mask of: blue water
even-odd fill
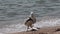
[[[54,0],[46,0],[46,1],[43,0],[43,1],[39,1],[39,0],[0,0],[0,19],[2,22],[3,20],[15,20],[15,19],[25,19],[29,14],[32,11],[35,12],[36,15],[36,17],[42,17],[48,15],[48,16],[59,16],[60,13],[60,1],[58,0],[55,1]],[[44,2],[43,1],[44,1]],[[41,3],[40,3],[41,2]]]
[[[23,24],[25,19],[29,17],[27,16],[29,16],[31,11],[33,11],[37,19],[37,21],[39,21],[43,18],[41,17],[49,16],[48,19],[50,16],[55,19],[56,17],[57,19],[60,18],[60,0],[0,0],[0,28],[6,28],[11,25],[14,25],[15,23],[15,26],[20,23],[21,24]],[[2,29],[1,29],[1,30],[5,31]],[[9,26],[6,26],[7,25]],[[13,27],[13,29],[14,29],[14,28]]]

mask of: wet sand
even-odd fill
[[[36,31],[30,31],[26,32],[28,31],[21,32],[9,33],[7,34],[60,34],[60,26],[57,26],[53,27],[45,27],[41,28]]]

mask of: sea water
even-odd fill
[[[36,17],[37,21],[34,25],[34,27],[41,27],[39,28],[43,27],[47,27],[60,25],[59,21],[60,23],[60,0],[0,0],[0,34],[3,34],[13,32],[17,32],[26,31],[26,26],[24,24],[25,20],[29,17],[30,13],[30,12],[34,12],[34,13]]]

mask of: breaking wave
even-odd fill
[[[42,28],[43,27],[48,27],[59,26],[60,24],[60,19],[56,17],[43,17],[40,21],[35,23],[34,25],[34,29],[36,27]],[[26,31],[27,30],[25,25],[20,23],[16,24],[8,25],[4,25],[7,27],[5,28],[0,29],[0,32],[5,34],[6,33],[17,32]]]

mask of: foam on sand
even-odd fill
[[[58,18],[53,18],[45,19],[46,18],[43,19],[39,22],[35,23],[33,28],[36,29],[35,27],[41,27],[39,28],[43,27],[47,27],[58,26],[60,25],[60,19]],[[6,34],[4,33],[16,32],[26,31],[27,30],[25,25],[23,24],[17,23],[19,24],[13,24],[8,26],[7,24],[6,27],[7,28],[4,28],[0,29],[1,34],[3,33]]]

